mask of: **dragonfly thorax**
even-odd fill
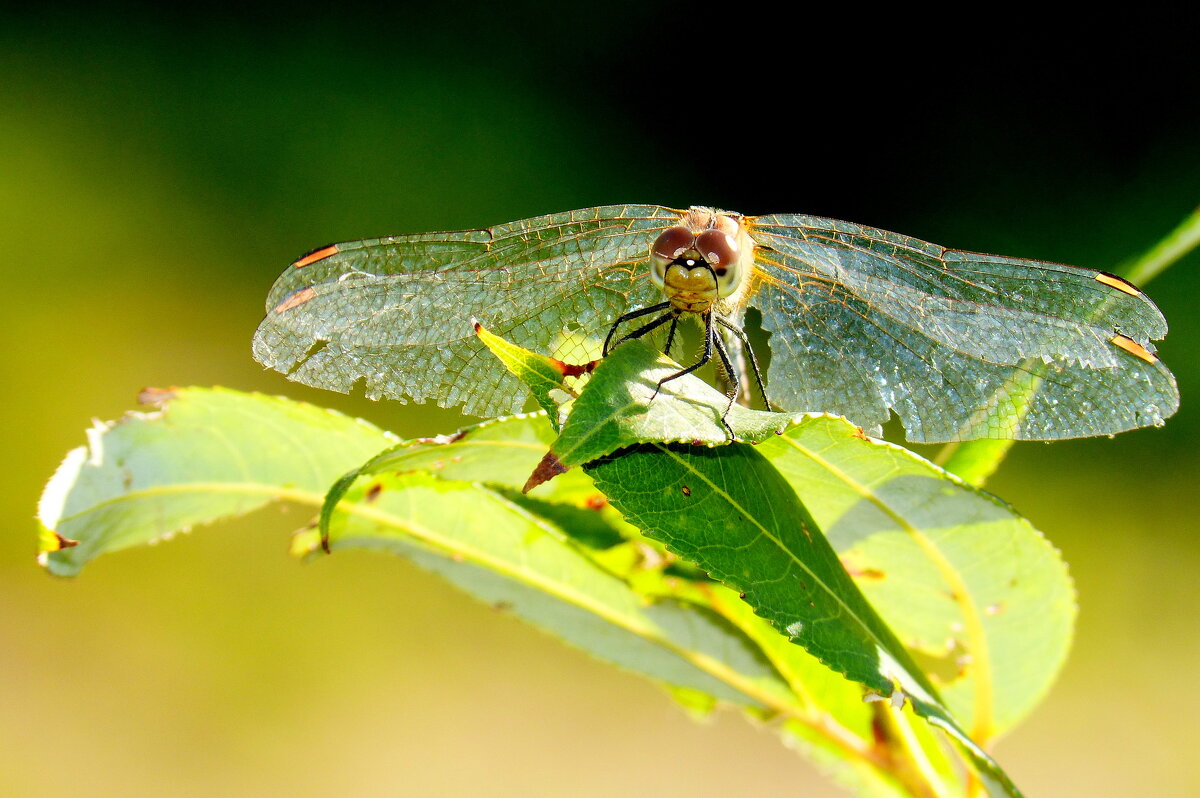
[[[749,272],[748,261],[752,259],[753,246],[745,232],[741,216],[697,207],[684,214],[680,224],[667,230],[656,239],[651,250],[650,276],[655,285],[663,291],[671,305],[680,311],[706,313],[720,300],[729,298],[738,292]]]

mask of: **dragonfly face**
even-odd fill
[[[699,207],[683,211],[651,205],[615,205],[558,213],[475,231],[402,235],[328,245],[295,261],[274,284],[253,344],[256,358],[302,383],[345,392],[361,381],[368,397],[435,402],[483,417],[520,411],[525,388],[485,351],[473,332],[473,320],[521,346],[579,364],[600,356],[604,332],[616,321],[658,312],[666,325],[688,313],[732,333],[748,306],[758,310],[772,353],[765,382],[771,403],[792,411],[822,411],[845,416],[874,435],[892,412],[899,416],[911,441],[934,442],[980,438],[1051,439],[1104,435],[1164,422],[1178,407],[1178,389],[1151,343],[1166,335],[1166,323],[1153,303],[1129,282],[1103,272],[1044,262],[952,250],[899,234],[837,220],[791,214],[751,217]]]
[[[730,299],[744,287],[753,267],[753,246],[746,232],[742,215],[701,208],[693,208],[683,216],[680,224],[662,233],[651,248],[651,279],[658,288],[663,291],[671,305],[682,312],[707,313],[719,299]]]

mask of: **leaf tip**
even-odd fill
[[[564,465],[557,455],[548,451],[535,468],[522,489],[522,493],[526,494],[534,488],[546,482],[552,478],[567,471],[568,467]]]
[[[41,567],[46,568],[50,567],[50,555],[55,552],[74,547],[79,545],[80,541],[64,537],[55,530],[42,526],[39,531],[37,562]]]
[[[316,525],[311,525],[293,532],[289,547],[289,554],[299,559],[304,559],[316,553],[321,547],[321,535]]]

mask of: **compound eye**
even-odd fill
[[[677,226],[669,229],[660,235],[656,240],[652,248],[652,256],[670,262],[676,259],[693,246],[695,239],[693,234],[687,227]]]
[[[701,233],[696,240],[696,246],[702,258],[713,268],[715,273],[719,276],[734,265],[738,257],[738,245],[736,239],[728,234],[716,229],[709,229]]]

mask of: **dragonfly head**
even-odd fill
[[[740,217],[696,208],[686,214],[681,224],[664,231],[656,240],[651,250],[650,276],[654,283],[678,310],[704,313],[717,301],[732,296],[742,284],[745,271],[744,262],[751,248],[743,233]]]

